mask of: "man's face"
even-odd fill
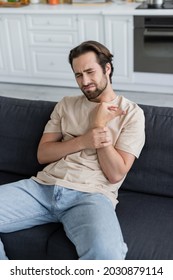
[[[73,60],[73,68],[76,79],[77,82],[81,90],[88,99],[88,100],[93,101],[99,101],[98,97],[101,95],[106,88],[109,80],[108,75],[103,73],[103,70],[99,64],[98,64],[95,53],[91,51],[84,54],[78,57]]]

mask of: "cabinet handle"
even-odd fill
[[[160,36],[165,37],[169,37],[169,38],[173,37],[173,29],[168,30],[168,29],[163,30],[165,29],[160,30],[158,29],[159,30],[155,29],[149,30],[150,29],[145,29],[144,32],[144,37],[151,36],[154,38],[155,37],[162,37]]]

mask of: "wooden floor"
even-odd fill
[[[44,100],[59,101],[65,96],[70,96],[77,95],[81,94],[81,91],[77,88],[54,87],[50,86],[27,85],[21,84],[0,83],[0,96],[16,97],[17,98],[37,100]],[[131,100],[139,104],[143,104],[159,106],[164,106],[173,107],[173,92],[172,94],[160,93],[159,94],[155,93],[139,92],[123,91],[116,91],[117,95],[122,95]]]

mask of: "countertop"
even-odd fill
[[[87,5],[79,4],[61,4],[57,5],[41,4],[29,4],[28,6],[24,6],[16,8],[12,8],[0,7],[0,14],[87,14],[92,15],[90,14],[112,15],[169,15],[173,16],[173,9],[137,9],[135,8],[141,4],[142,3],[129,3],[125,1],[117,1],[117,3],[94,4],[85,4]]]

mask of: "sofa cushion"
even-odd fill
[[[0,171],[0,185],[1,185],[14,182],[24,179],[28,178],[26,176],[26,175],[21,176],[23,175],[13,173],[5,172]]]
[[[146,194],[129,191],[120,191],[119,196],[119,200],[120,202],[117,207],[117,215],[119,219],[124,238],[128,246],[128,252],[126,258],[134,260],[134,259],[141,260],[164,260],[173,259],[173,244],[172,240],[173,226],[172,220],[173,214],[173,205],[172,198]]]
[[[121,227],[123,233],[124,239],[128,246],[128,251],[126,259],[139,260],[164,260],[173,259],[173,243],[169,240],[172,238],[173,226],[171,222],[173,214],[172,198],[169,198],[158,196],[120,190],[119,199],[120,202],[117,207],[117,214]],[[78,259],[77,254],[74,246],[66,236],[63,227],[60,223],[54,224],[53,223],[11,233],[0,234],[1,237],[5,245],[5,249],[10,259],[22,260],[37,259],[35,260],[47,259],[51,260],[56,259],[65,260]]]
[[[6,172],[16,174],[27,177],[34,175],[39,170],[43,168],[43,166],[39,165],[37,161],[37,150],[38,144],[42,134],[45,124],[46,124],[55,105],[54,102],[26,100],[11,98],[4,97],[0,97],[0,156],[0,172]]]
[[[146,142],[143,149],[141,154],[138,160],[136,160],[121,188],[125,190],[131,190],[133,191],[147,193],[160,195],[173,197],[173,108],[161,107],[144,105],[140,105],[144,112],[146,120]]]
[[[1,237],[5,247],[5,250],[9,258],[13,260],[45,260],[58,259],[65,260],[76,259],[78,258],[75,247],[67,237],[64,232],[63,227],[61,223],[51,223],[43,225],[34,227],[34,228],[18,231],[11,233],[1,233],[0,236]]]

